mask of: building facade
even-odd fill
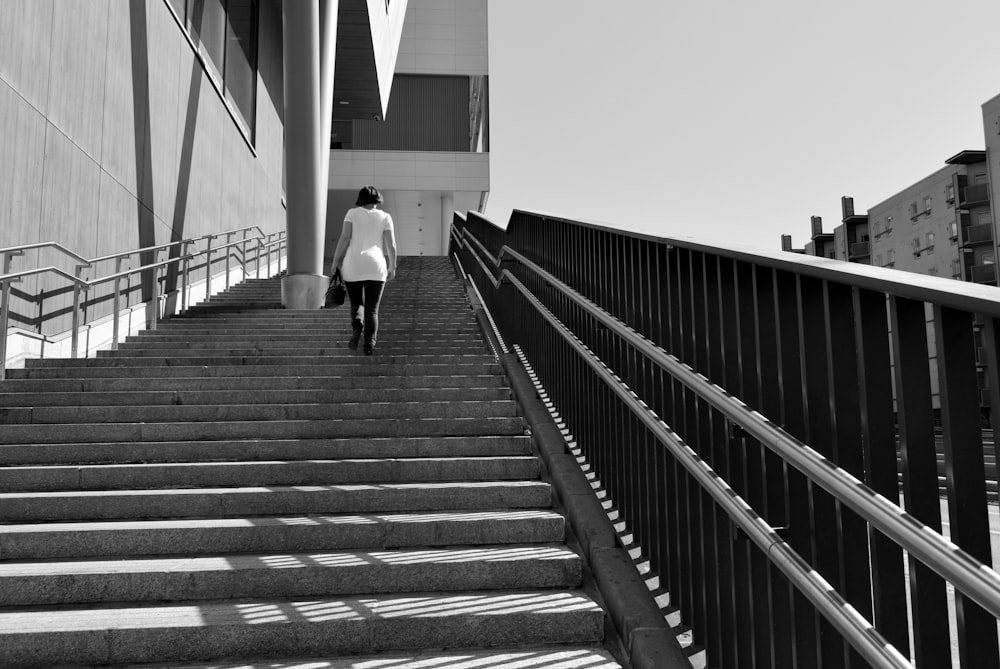
[[[483,211],[489,186],[488,35],[487,0],[409,0],[395,70],[393,89],[384,118],[350,118],[350,105],[336,100],[330,152],[330,189],[327,212],[326,265],[333,255],[345,211],[353,205],[358,189],[365,184],[377,185],[386,200],[382,208],[394,217],[397,242],[401,255],[445,255],[454,211]]]
[[[253,226],[266,235],[287,229],[295,193],[288,185],[288,102],[286,18],[281,0],[17,0],[0,3],[0,171],[0,249],[53,241],[87,259]],[[385,193],[385,209],[394,216],[401,255],[446,253],[452,211],[481,210],[489,189],[487,0],[323,0],[320,7],[334,7],[335,68],[327,174],[321,177],[328,200],[318,234],[323,271],[327,269],[343,216],[361,186],[373,183]],[[10,323],[48,335],[66,330],[69,316],[56,315],[39,320],[37,305],[19,297],[47,294],[53,311],[70,307],[70,295],[51,297],[57,283],[52,277],[29,277],[14,287]],[[32,249],[16,260],[17,269],[52,265],[71,273],[77,269],[62,253]],[[137,289],[128,295],[130,304],[149,299],[148,290]],[[101,317],[110,304],[96,304],[88,317]]]

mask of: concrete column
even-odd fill
[[[454,193],[450,192],[443,192],[441,198],[442,226],[441,225],[442,235],[442,254],[447,256],[450,242],[450,232],[453,220],[454,210]]]
[[[317,309],[322,307],[327,281],[322,268],[325,231],[325,212],[329,151],[329,139],[322,141],[323,92],[331,96],[330,109],[332,114],[332,74],[328,92],[322,89],[321,80],[320,8],[317,0],[297,0],[282,3],[283,17],[286,166],[286,226],[288,242],[287,276],[282,279],[282,303],[288,309]],[[335,28],[322,31],[325,37],[335,40]],[[323,18],[337,15],[327,8]]]
[[[332,127],[332,119],[334,103],[334,80],[339,4],[339,0],[319,0],[321,25],[320,29],[321,51],[320,81],[321,99],[321,122],[320,135],[323,145],[321,160],[320,188],[321,210],[321,226],[325,238],[326,215],[329,187],[329,171],[332,155],[329,149]]]

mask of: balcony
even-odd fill
[[[995,285],[996,283],[996,268],[995,264],[986,264],[971,267],[971,280],[976,283]]]
[[[974,246],[992,243],[993,239],[993,235],[992,224],[987,224],[968,225],[963,229],[964,235],[964,246]]]
[[[962,191],[961,206],[968,207],[985,204],[989,202],[989,184],[975,184],[965,187]]]
[[[849,260],[861,259],[870,257],[870,242],[857,242],[849,244]]]

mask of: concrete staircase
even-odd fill
[[[565,519],[550,508],[552,496],[501,368],[489,352],[447,258],[403,258],[397,280],[387,286],[376,356],[368,358],[348,349],[348,307],[307,313],[280,310],[278,280],[250,280],[96,358],[81,360],[33,360],[0,383],[0,667],[173,663],[179,666],[290,666],[311,657],[310,667],[532,667],[619,667],[602,646],[605,613],[581,588],[582,560],[565,545]]]

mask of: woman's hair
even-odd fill
[[[383,198],[378,189],[373,186],[367,185],[360,189],[355,206],[362,206],[374,204],[383,204]]]

